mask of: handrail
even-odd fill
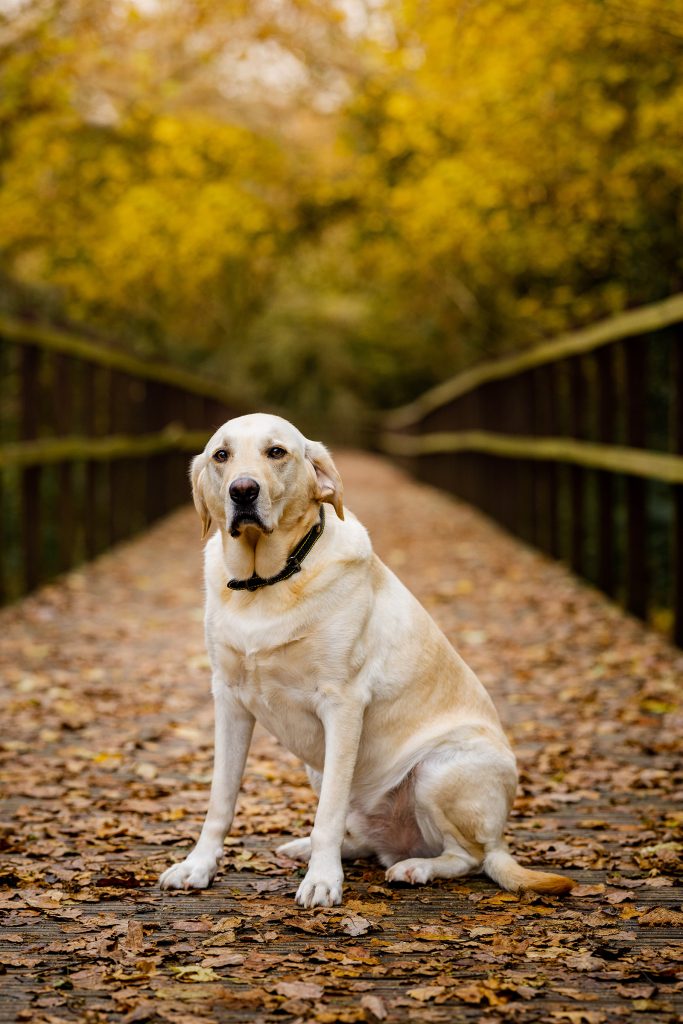
[[[378,425],[378,449],[404,459],[424,481],[453,491],[517,535],[567,564],[643,620],[661,608],[672,614],[672,639],[683,648],[683,330],[683,292],[665,300],[620,314],[517,354],[476,365],[383,416]],[[606,346],[621,341],[616,353]]]
[[[79,461],[108,461],[123,458],[137,458],[175,450],[192,452],[203,449],[207,439],[208,431],[187,430],[171,425],[161,431],[139,436],[111,435],[100,437],[69,436],[14,442],[0,446],[0,469],[19,466],[23,467]]]
[[[504,434],[480,430],[437,432],[417,436],[383,433],[380,438],[380,449],[390,455],[407,457],[460,452],[476,452],[504,457],[561,462],[597,469],[612,471],[671,484],[683,484],[683,456],[623,446],[601,444],[559,437],[536,437]]]
[[[660,302],[630,310],[583,329],[563,335],[521,353],[479,364],[431,388],[406,405],[396,408],[385,415],[382,425],[389,430],[399,430],[415,424],[430,412],[490,381],[506,378],[557,360],[590,352],[604,345],[630,337],[656,331],[683,320],[683,292]]]
[[[64,331],[30,324],[0,315],[0,336],[21,344],[33,345],[48,351],[69,355],[141,378],[171,385],[201,396],[214,399],[229,405],[234,402],[234,395],[227,388],[184,370],[163,364],[155,364],[104,346]]]

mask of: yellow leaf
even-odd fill
[[[204,967],[200,965],[191,965],[184,967],[170,967],[171,972],[183,983],[203,983],[220,980],[220,976],[210,967]]]

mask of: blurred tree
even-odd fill
[[[164,0],[15,0],[3,7],[0,41],[0,286],[4,306],[59,317],[147,354],[161,355],[228,378],[247,401],[277,401],[311,418],[356,422],[367,407],[395,404],[470,362],[682,289],[681,200],[683,193],[683,0],[554,0],[337,0]]]
[[[349,144],[362,155],[367,201],[357,222],[357,254],[362,277],[376,282],[374,320],[379,338],[401,331],[441,374],[486,355],[532,343],[552,333],[680,290],[682,283],[681,235],[683,160],[680,138],[683,110],[683,5],[677,0],[659,3],[643,0],[627,5],[611,0],[558,0],[552,6],[532,0],[484,0],[476,3],[406,2],[396,20],[399,42],[379,76],[349,104]]]

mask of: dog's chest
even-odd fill
[[[306,638],[297,639],[281,643],[273,642],[267,645],[242,647],[232,638],[217,645],[217,652],[228,683],[238,685],[242,688],[258,692],[278,683],[288,683],[298,689],[305,687],[311,663],[315,660],[315,645]]]
[[[316,663],[312,652],[314,644],[307,640],[299,640],[280,647],[243,652],[225,648],[222,659],[227,685],[237,692],[239,699],[261,725],[280,740],[287,749],[313,767],[323,768],[325,737],[322,724],[315,712],[321,680],[312,667]]]
[[[212,637],[213,656],[225,684],[236,693],[241,703],[250,710],[257,720],[295,754],[314,766],[321,761],[324,742],[322,727],[316,711],[321,686],[327,683],[321,671],[321,653],[325,641],[319,636],[306,634],[301,630],[285,630],[275,621],[257,623],[233,621],[229,628]]]
[[[302,602],[296,615],[270,613],[262,601],[252,613],[238,614],[233,608],[223,609],[214,605],[208,609],[207,636],[212,663],[223,685],[229,688],[260,723],[298,757],[314,768],[323,768],[325,737],[320,715],[322,707],[328,699],[339,700],[348,684],[348,667],[353,661],[354,631],[348,628],[343,615],[318,614],[318,609],[309,602]],[[339,666],[347,666],[347,672],[340,672]]]

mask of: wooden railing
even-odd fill
[[[637,309],[518,354],[479,365],[447,381],[385,417],[379,448],[402,459],[420,478],[449,490],[481,508],[512,532],[568,564],[639,617],[652,620],[683,644],[683,294]]]
[[[0,318],[0,602],[15,599],[49,578],[71,568],[139,530],[189,498],[187,475],[188,454],[204,447],[209,430],[238,411],[228,389],[175,368],[150,364],[69,334]]]

